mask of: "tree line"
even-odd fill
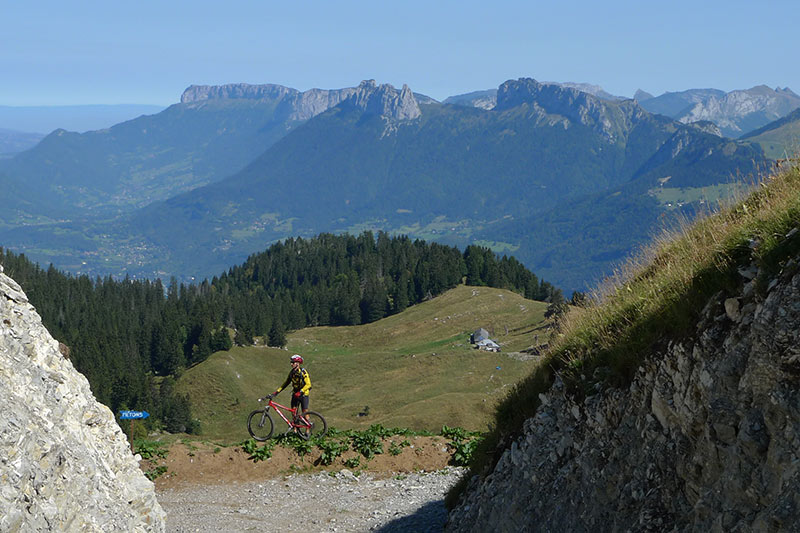
[[[201,362],[216,351],[231,349],[232,344],[249,345],[262,336],[270,346],[284,346],[287,331],[318,325],[353,325],[372,322],[438,295],[462,282],[513,290],[530,299],[554,302],[564,301],[560,290],[540,279],[512,257],[499,257],[488,248],[469,246],[463,253],[454,247],[382,233],[365,232],[357,236],[323,234],[310,239],[292,238],[279,242],[219,276],[196,284],[182,284],[172,279],[166,287],[158,280],[95,278],[65,274],[51,266],[44,270],[23,256],[0,248],[0,259],[7,273],[21,285],[51,334],[68,347],[73,365],[88,378],[95,397],[116,412],[122,409],[147,410],[152,415],[149,423],[173,431],[197,431],[188,398],[174,392],[175,380],[185,368]]]

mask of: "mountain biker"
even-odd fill
[[[309,403],[309,395],[311,387],[311,382],[310,377],[306,369],[299,366],[303,363],[303,359],[299,354],[295,354],[290,357],[290,361],[292,368],[286,380],[271,396],[276,396],[291,383],[293,390],[291,405],[293,409],[301,405],[303,416],[308,411]]]

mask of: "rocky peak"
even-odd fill
[[[800,106],[800,97],[788,89],[780,90],[774,90],[767,86],[763,85],[744,90],[735,90],[720,96],[712,96],[697,102],[690,108],[678,117],[679,121],[685,123],[695,122],[699,120],[707,120],[715,122],[726,136],[737,137],[785,116]]]
[[[409,120],[417,118],[421,115],[421,110],[411,90],[404,84],[400,92],[390,84],[377,85],[375,80],[365,80],[360,83],[353,93],[347,99],[347,103],[351,106],[363,110],[364,112],[396,120]]]
[[[626,98],[611,94],[600,86],[595,84],[574,82],[543,82],[546,84],[576,89],[580,91],[585,92],[604,100],[615,101],[625,100]]]
[[[720,137],[724,136],[723,135],[719,127],[715,123],[711,121],[702,120],[700,121],[688,123],[688,127],[689,126],[705,133],[711,134]]]
[[[186,104],[202,102],[211,100],[234,99],[244,99],[257,100],[270,99],[275,100],[285,98],[286,96],[300,94],[297,90],[279,85],[271,84],[266,84],[254,85],[242,83],[215,86],[201,85],[193,85],[187,88],[183,93],[181,97],[181,103]]]
[[[475,91],[468,93],[452,96],[445,99],[443,103],[447,104],[464,106],[469,107],[474,107],[486,110],[495,109],[497,94],[497,89],[491,89],[489,90]]]
[[[121,531],[164,531],[164,513],[156,499],[153,484],[143,474],[110,410],[96,401],[84,376],[78,373],[42,324],[39,316],[18,284],[4,274],[0,264],[0,403],[4,407],[0,420],[0,531],[85,531],[90,532]]]
[[[562,116],[570,121],[588,126],[603,134],[612,142],[618,140],[620,135],[624,135],[624,125],[633,119],[643,116],[644,112],[634,101],[628,101],[616,103],[603,100],[579,89],[558,84],[549,84],[541,83],[531,78],[523,78],[516,80],[509,80],[498,87],[496,110],[503,111],[525,104],[531,105],[546,114]]]

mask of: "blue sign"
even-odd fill
[[[127,410],[123,411],[120,411],[120,419],[124,420],[129,419],[143,419],[149,417],[149,413],[142,411],[134,411]]]

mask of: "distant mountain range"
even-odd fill
[[[680,211],[691,214],[703,202],[714,200],[732,185],[733,176],[751,174],[766,160],[759,144],[732,141],[710,133],[709,123],[686,124],[646,111],[633,99],[602,98],[566,85],[522,79],[505,82],[495,91],[493,108],[441,104],[419,94],[370,81],[340,91],[300,91],[278,86],[189,87],[179,103],[157,114],[84,135],[55,131],[32,150],[0,164],[0,184],[14,200],[0,205],[0,243],[40,261],[53,261],[72,272],[190,277],[214,276],[278,239],[327,232],[384,230],[461,246],[476,242],[516,256],[536,273],[568,290],[584,288],[654,232],[665,215]]]
[[[356,93],[357,89],[299,91],[276,85],[259,85],[235,84],[215,87],[191,86],[182,95],[181,102],[155,115],[142,116],[106,129],[79,134],[59,129],[47,136],[34,148],[0,164],[0,184],[26,191],[25,200],[34,202],[26,211],[4,212],[0,227],[24,222],[71,218],[87,214],[109,216],[162,200],[235,173],[294,128]]]
[[[668,92],[656,97],[642,90],[637,90],[633,98],[645,109],[651,113],[664,115],[684,123],[702,122],[712,123],[719,128],[719,135],[734,138],[738,138],[781,118],[800,107],[800,97],[788,88],[780,88],[772,89],[764,85],[745,90],[726,92],[715,89],[692,89],[680,92]],[[450,97],[443,101],[448,104],[471,106],[486,109],[493,109],[496,103],[496,90],[485,90]],[[610,94],[600,86],[583,83],[572,83],[544,82],[563,87],[574,88],[608,101],[619,101],[627,98]]]
[[[664,114],[684,123],[700,121],[710,121],[716,124],[724,136],[738,138],[785,116],[800,106],[800,97],[788,88],[780,88],[772,89],[764,85],[745,90],[737,90],[726,93],[712,89],[686,91],[678,93],[666,93],[658,97],[650,98],[643,92],[637,93],[637,101],[646,109],[654,113]]]

